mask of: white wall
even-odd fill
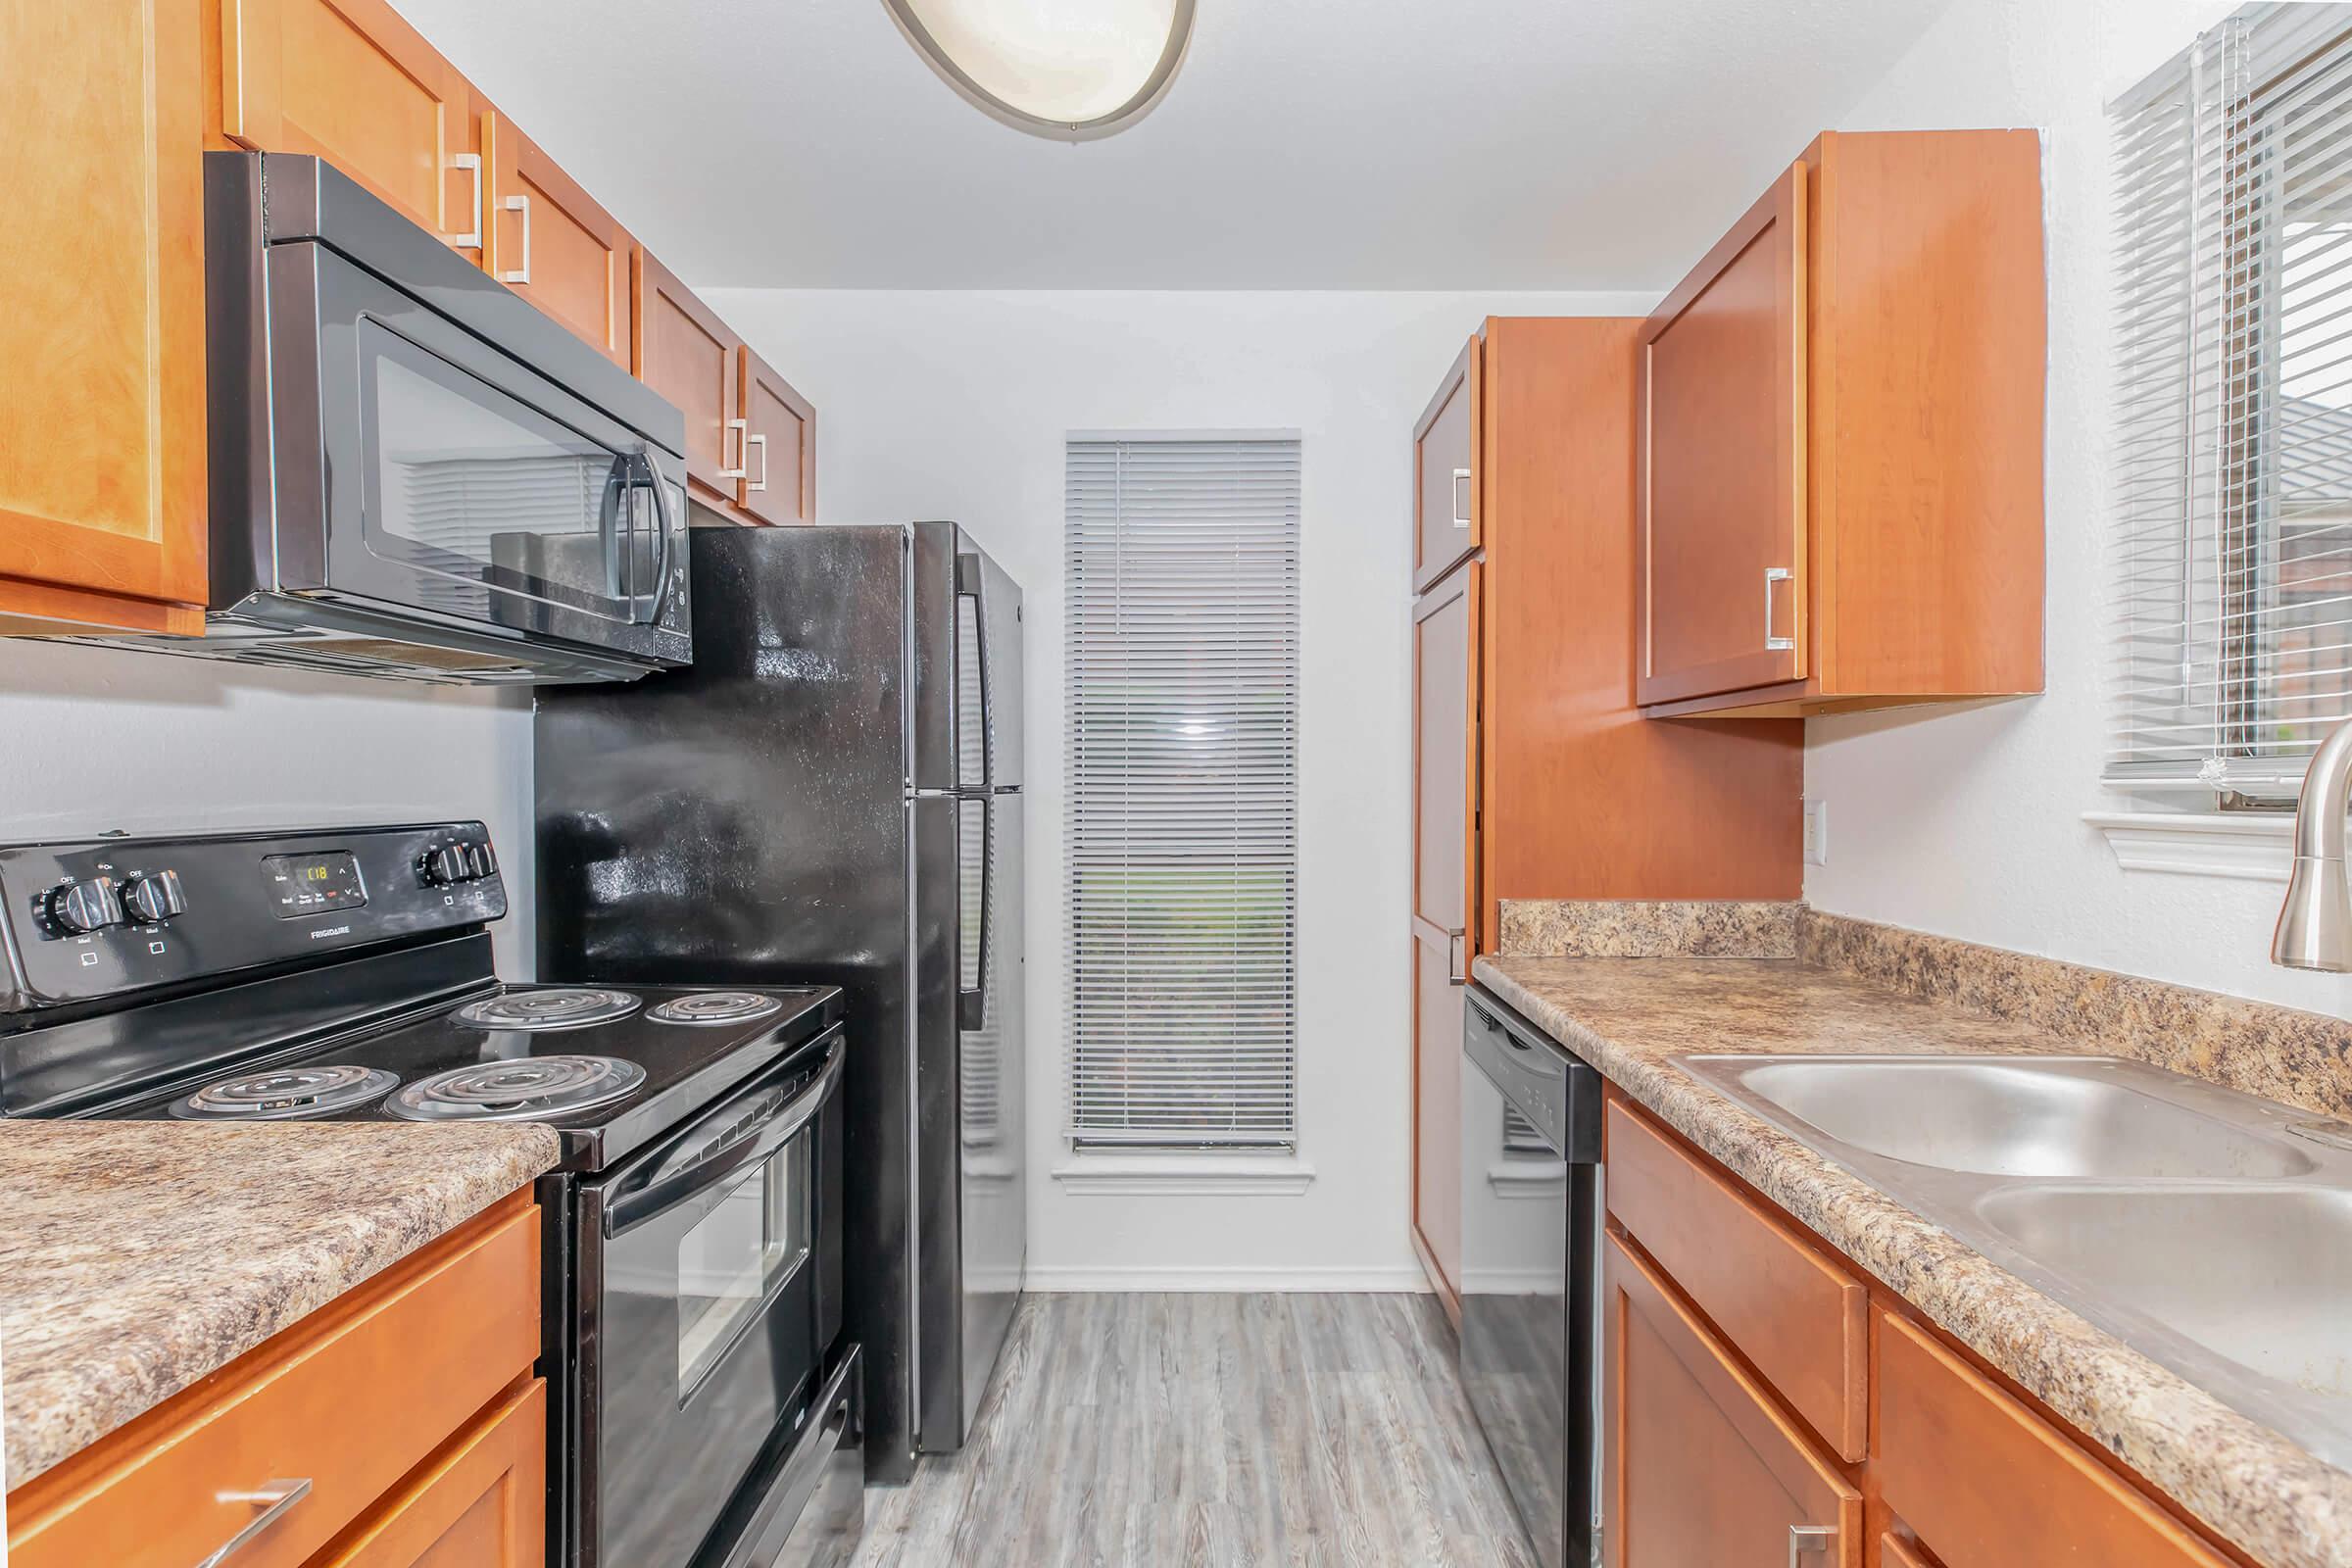
[[[1403,294],[712,292],[710,300],[820,409],[819,517],[832,523],[947,516],[961,520],[1025,587],[1030,794],[1027,894],[1032,1283],[1041,1287],[1238,1283],[1421,1286],[1407,1244],[1406,965],[1410,426],[1468,333],[1486,313],[1642,314],[1653,298]],[[1300,1144],[1318,1177],[1303,1196],[1075,1196],[1042,1173],[1067,1157],[1061,668],[1063,440],[1069,430],[1297,428],[1303,433],[1300,995]]]
[[[500,963],[511,977],[530,973],[531,728],[527,695],[430,688],[67,645],[0,640],[0,842],[68,837],[113,829],[161,832],[467,818],[487,819],[503,858],[514,911],[495,929]]]
[[[1831,802],[1830,864],[1807,871],[1806,896],[1820,908],[2338,1013],[2352,1011],[2352,981],[2275,968],[2266,957],[2282,886],[2271,882],[2125,870],[2082,813],[2131,806],[2099,783],[2107,732],[2105,536],[2114,514],[2111,421],[2111,212],[2105,105],[2231,9],[2206,0],[1960,0],[1838,125],[1855,130],[2030,124],[2044,128],[2049,274],[2047,694],[1936,716],[1848,716],[1810,720],[1806,792]]]

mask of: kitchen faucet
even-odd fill
[[[2310,763],[2299,796],[2294,833],[2294,857],[2288,889],[2275,933],[2272,954],[2273,961],[2283,966],[2334,972],[2352,971],[2352,888],[2348,888],[2346,866],[2347,809],[2352,804],[2352,721],[2340,723],[2316,752]]]

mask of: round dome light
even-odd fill
[[[1195,0],[884,0],[902,28],[940,74],[976,105],[1018,128],[1045,135],[1078,140],[1113,132],[1140,118],[1161,96],[1181,61],[1191,32]]]

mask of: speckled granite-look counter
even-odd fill
[[[1688,1053],[2094,1054],[2094,1040],[1874,983],[1850,972],[1787,959],[1504,957],[1478,960],[1476,979],[1594,1065],[1632,1097],[2238,1546],[2271,1568],[2339,1568],[2352,1562],[2352,1478],[2080,1318],[1877,1187],[1786,1136],[1670,1061]],[[1825,945],[1847,955],[1892,942],[1843,921]],[[1923,937],[1944,962],[1959,945]],[[2278,1025],[2299,1042],[2314,1026]],[[2194,1072],[2196,1060],[2160,1062]]]
[[[321,1123],[213,1127],[179,1123],[0,1121],[0,1427],[4,1427],[5,1488],[13,1489],[240,1355],[552,1168],[560,1151],[554,1131],[538,1125],[413,1126]]]

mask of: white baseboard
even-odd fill
[[[1043,1294],[1190,1293],[1250,1294],[1271,1293],[1429,1293],[1430,1285],[1419,1265],[1410,1262],[1393,1267],[1303,1267],[1281,1265],[1205,1268],[1156,1265],[1096,1266],[1028,1266],[1024,1282],[1027,1291]]]

